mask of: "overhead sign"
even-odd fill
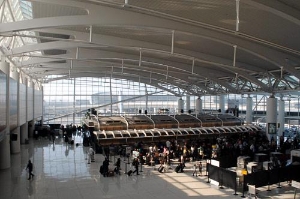
[[[126,155],[130,155],[131,153],[131,147],[126,147]]]
[[[268,130],[268,134],[276,134],[277,132],[276,123],[269,123],[267,124]]]

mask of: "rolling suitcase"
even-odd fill
[[[179,164],[177,167],[176,165],[175,172],[178,173],[180,171],[181,167]]]
[[[104,169],[103,171],[103,166],[101,164],[100,169],[99,171],[101,175],[102,173],[103,175]]]
[[[68,138],[65,134],[65,140],[63,140],[67,143],[68,142]]]
[[[132,170],[129,170],[127,174],[129,176],[131,176],[133,172]]]
[[[161,165],[158,169],[159,172],[162,173],[164,169],[163,165],[162,167]]]
[[[112,170],[111,169],[108,173],[108,177],[110,177],[114,176],[114,171]]]

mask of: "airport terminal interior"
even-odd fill
[[[262,198],[285,199],[300,198],[300,144],[300,95],[300,2],[295,0],[72,0],[0,0],[0,194],[3,199],[44,198],[165,198]]]

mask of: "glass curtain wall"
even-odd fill
[[[102,77],[104,78],[81,78],[61,80],[51,82],[44,85],[44,123],[53,124],[61,124],[65,125],[70,124],[81,125],[81,120],[89,109],[94,108],[98,114],[104,115],[131,114],[145,113],[146,108],[148,114],[156,114],[160,108],[167,108],[170,110],[170,114],[175,113],[178,105],[178,98],[167,92],[145,84],[121,79],[113,79]],[[146,99],[148,93],[148,100]],[[148,105],[145,103],[148,101]]]
[[[148,114],[158,114],[160,109],[168,109],[170,114],[177,114],[178,100],[179,98],[167,92],[146,84],[122,79],[111,79],[107,76],[102,78],[81,78],[61,80],[48,83],[44,85],[44,117],[45,123],[54,124],[81,124],[81,120],[89,109],[95,108],[98,114],[105,115],[120,115],[145,113],[146,109]],[[251,95],[253,102],[253,109],[254,121],[266,115],[266,111],[267,95]],[[231,99],[238,103],[239,113],[239,117],[244,118],[246,114],[247,96],[230,94],[225,97],[225,110],[228,110],[228,100]],[[299,117],[299,98],[291,96],[285,99],[285,107],[286,117]],[[217,113],[220,101],[218,96],[202,96],[203,106],[203,111],[207,113]],[[195,108],[195,103],[198,97],[196,96],[190,96],[190,108],[193,112]]]

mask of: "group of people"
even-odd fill
[[[198,165],[196,164],[194,164],[193,168],[194,170],[192,175],[197,177],[198,176],[197,173],[199,170],[199,174],[201,177],[202,173],[202,162],[200,161]]]
[[[104,177],[108,177],[110,176],[110,172],[113,172],[117,174],[118,175],[120,175],[121,164],[121,160],[122,159],[118,158],[114,165],[115,167],[113,171],[110,171],[109,168],[109,160],[106,156],[105,158],[101,166],[100,165],[100,169],[99,171]]]

